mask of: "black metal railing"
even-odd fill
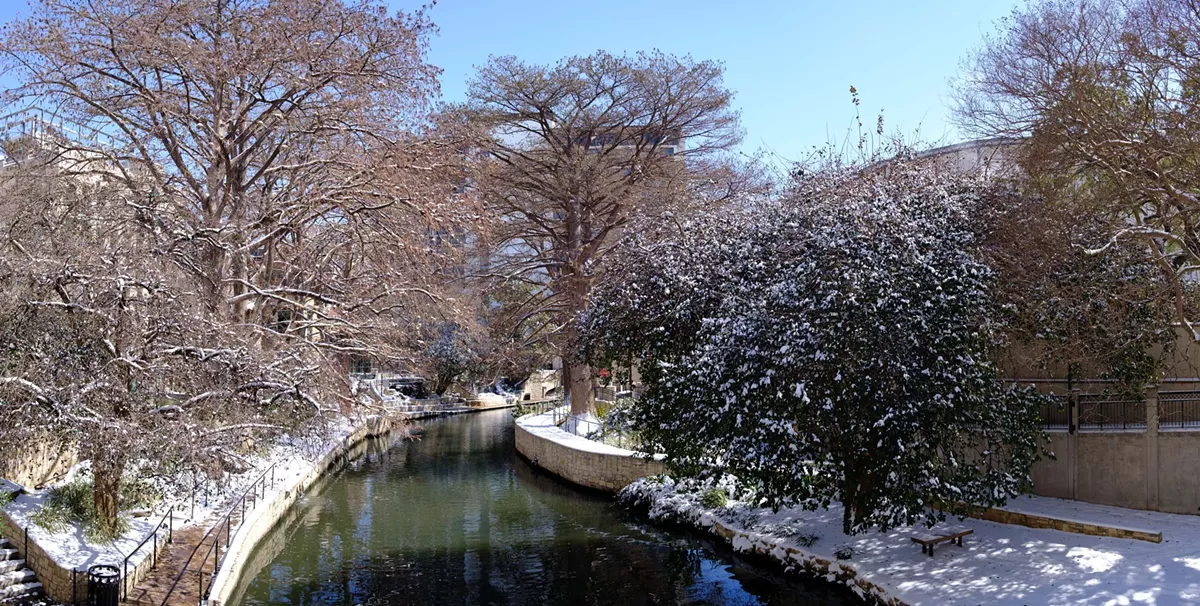
[[[445,396],[438,396],[438,397],[415,399],[397,402],[391,405],[396,411],[411,413],[434,413],[447,412],[458,409],[464,406],[464,402],[461,398],[457,398]]]
[[[608,402],[615,402],[616,398],[616,391],[614,388],[605,386],[597,386],[595,389],[595,399],[599,401]]]
[[[1200,428],[1200,391],[1159,391],[1158,396],[1158,414],[1159,426],[1165,428]]]
[[[530,414],[545,414],[549,413],[553,414],[553,423],[558,426],[569,416],[569,412],[563,408],[563,401],[560,399],[550,399],[533,402],[529,401],[523,401],[519,402],[515,410],[516,416],[522,416]]]
[[[598,421],[576,418],[575,422],[583,425],[583,431],[579,433],[593,440],[624,448],[634,448],[638,446],[639,442],[636,434],[618,420],[613,420],[610,416]],[[557,399],[535,402],[524,402],[519,404],[515,412],[518,417],[529,414],[550,414],[554,425],[559,426],[563,425],[571,415],[569,410],[563,405],[562,400]]]
[[[1058,395],[1054,395],[1054,401],[1042,404],[1040,412],[1040,418],[1043,429],[1052,430],[1069,430],[1071,423],[1070,399],[1066,396]]]
[[[1126,396],[1117,396],[1106,394],[1080,394],[1078,404],[1079,429],[1102,430],[1113,430],[1146,429],[1146,403],[1144,399]]]
[[[241,495],[224,516],[210,529],[193,550],[165,593],[161,604],[165,606],[188,571],[192,569],[192,564],[201,547],[211,536],[212,540],[200,561],[198,569],[198,590],[199,600],[202,604],[207,600],[213,581],[219,570],[227,551],[223,554],[221,550],[222,534],[223,530],[225,547],[228,548],[232,540],[232,535],[244,520],[247,507],[251,509],[265,497],[269,489],[275,485],[277,463],[272,463]],[[205,567],[212,560],[212,573],[206,576]],[[235,524],[234,514],[239,514]]]
[[[226,557],[232,540],[232,533],[239,527],[244,520],[248,504],[251,509],[266,496],[268,488],[274,485],[276,462],[261,474],[242,495],[217,525],[216,530],[216,535],[208,551],[202,559],[199,567],[198,584],[200,599],[202,603],[207,601],[212,587],[212,583],[218,573],[223,562],[223,558],[220,548],[220,531],[223,523],[225,530]],[[204,586],[205,576],[204,568],[208,561],[210,553],[213,557],[213,563],[212,572],[208,579],[208,587]],[[236,526],[232,521],[235,512],[240,512]],[[166,597],[162,604],[166,605]]]
[[[159,535],[165,528],[165,543],[170,544],[173,538],[173,516],[174,510],[172,506],[159,522],[139,544],[124,557],[121,566],[121,574],[120,595],[122,600],[128,599],[129,593],[129,562],[136,555],[148,544],[153,546],[147,557],[151,558],[150,568],[154,568],[157,564],[159,541]]]

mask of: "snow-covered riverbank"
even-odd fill
[[[970,519],[950,524],[972,528],[963,547],[943,545],[930,558],[909,540],[914,528],[899,528],[886,532],[847,537],[841,533],[841,509],[837,506],[811,512],[788,508],[775,512],[731,499],[722,507],[707,507],[701,503],[705,491],[668,480],[642,479],[622,491],[622,500],[647,507],[652,519],[689,524],[723,536],[737,551],[756,552],[775,558],[789,568],[847,584],[858,593],[878,602],[917,605],[984,604],[1200,604],[1200,517],[1146,512],[1129,512],[1139,526],[1152,525],[1163,531],[1163,543],[1074,534]],[[849,549],[851,558],[840,561],[834,553]]]

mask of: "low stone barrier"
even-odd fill
[[[1157,543],[1162,543],[1162,532],[1152,532],[1056,518],[1027,513],[1009,511],[1001,509],[990,508],[979,512],[973,513],[971,517],[1000,523],[1025,526],[1030,528],[1049,529],[1079,534],[1139,540]]]
[[[24,538],[25,529],[20,527],[6,513],[0,512],[0,524],[3,528],[0,534],[6,537],[18,551],[20,559],[25,560],[26,566],[33,571],[47,596],[59,602],[70,604],[83,601],[87,594],[87,567],[74,570],[62,566],[51,557],[37,542],[37,530],[33,530],[27,543]],[[132,559],[128,574],[121,582],[131,588],[149,572],[156,558],[168,545],[164,530],[157,544],[158,551],[152,554],[149,547],[142,549],[138,558]],[[115,565],[121,568],[122,561],[113,561],[95,562]]]
[[[574,484],[590,489],[614,494],[639,478],[658,475],[666,472],[666,467],[660,458],[648,457],[632,451],[592,441],[565,431],[554,425],[552,413],[526,415],[516,420],[515,445],[517,452],[536,466]]]
[[[87,568],[95,564],[111,564],[123,569],[122,587],[131,588],[148,574],[158,557],[168,544],[165,529],[156,530],[160,537],[157,543],[148,543],[131,558],[127,570],[122,567],[123,559],[103,558],[92,561],[74,570],[60,564],[39,545],[39,534],[43,534],[37,527],[29,528],[20,526],[6,511],[0,510],[0,534],[8,539],[28,568],[33,571],[47,596],[56,601],[66,604],[82,602],[86,599],[88,588],[87,582],[88,576]],[[151,544],[158,546],[156,551],[152,551]]]
[[[243,569],[255,547],[286,514],[293,504],[318,482],[328,469],[350,455],[353,449],[371,437],[385,434],[393,430],[393,423],[389,417],[370,417],[360,424],[348,435],[329,450],[305,472],[296,477],[290,485],[276,486],[246,514],[234,535],[210,589],[208,606],[220,606],[232,598]]]

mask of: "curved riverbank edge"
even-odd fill
[[[356,424],[349,434],[334,444],[304,472],[297,474],[290,483],[283,483],[271,488],[263,499],[247,512],[231,541],[221,566],[213,580],[207,604],[211,606],[219,606],[226,603],[234,594],[243,569],[255,547],[286,514],[293,504],[324,476],[327,471],[348,456],[351,450],[370,438],[389,433],[403,421],[401,417],[374,416],[365,418]]]
[[[528,414],[518,418],[515,424],[515,445],[517,452],[533,465],[577,486],[614,495],[626,486],[640,478],[659,475],[667,471],[661,455],[651,457],[632,451],[593,441],[564,431],[555,424],[553,412]]]
[[[906,602],[889,591],[887,587],[869,580],[852,560],[846,560],[805,550],[794,539],[795,531],[785,531],[783,536],[742,528],[747,523],[726,519],[716,511],[698,504],[698,495],[676,494],[670,487],[674,484],[668,479],[648,479],[635,482],[624,489],[620,495],[622,502],[638,510],[644,510],[652,522],[689,527],[714,535],[728,544],[735,552],[765,557],[780,564],[785,572],[845,585],[855,594],[869,603],[888,606],[910,606]]]

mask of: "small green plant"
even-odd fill
[[[89,540],[104,543],[113,541],[129,529],[129,521],[119,515],[114,529],[105,529],[98,523],[93,492],[93,483],[90,479],[78,479],[50,490],[42,507],[31,516],[31,520],[37,525],[52,532],[63,532],[73,526],[81,527]],[[121,512],[153,506],[160,498],[150,483],[139,479],[128,479],[121,484],[118,505]]]
[[[817,535],[812,533],[802,533],[795,537],[796,543],[803,547],[811,547],[821,538]]]
[[[14,491],[0,491],[0,509],[4,508],[11,504],[18,494],[18,492]]]
[[[727,491],[722,488],[710,488],[701,495],[700,502],[705,508],[714,509],[724,507],[728,502],[729,497]]]
[[[66,530],[74,523],[82,523],[86,526],[95,526],[94,522],[96,517],[91,482],[80,480],[76,480],[69,483],[50,489],[43,506],[30,517],[35,524],[53,532],[61,532]]]
[[[840,548],[834,552],[834,556],[839,560],[849,560],[853,558],[854,552],[852,547],[847,546]]]

